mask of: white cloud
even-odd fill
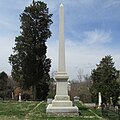
[[[111,41],[112,39],[111,32],[109,31],[97,30],[93,30],[95,31],[90,31],[84,32],[84,41],[88,43],[89,44],[98,44],[107,43]]]
[[[105,3],[107,4],[104,5],[105,10],[106,9],[118,6],[120,5],[120,1],[118,0],[108,0],[110,1]]]

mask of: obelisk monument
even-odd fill
[[[46,111],[47,113],[51,113],[53,114],[57,113],[61,114],[59,113],[65,114],[69,113],[78,114],[78,109],[75,105],[74,107],[72,101],[70,101],[70,98],[68,94],[68,78],[69,78],[66,72],[65,59],[65,49],[64,32],[64,8],[63,4],[60,5],[60,9],[59,26],[59,54],[58,71],[56,77],[55,75],[56,83],[56,94],[54,99],[51,104],[48,105]]]

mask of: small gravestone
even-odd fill
[[[21,102],[21,93],[19,93],[19,102]]]
[[[102,107],[101,106],[102,101],[101,92],[99,92],[98,95],[98,108]]]
[[[74,102],[79,101],[80,97],[76,96],[74,98]]]
[[[114,105],[113,104],[113,101],[111,96],[110,98],[110,106]]]
[[[12,91],[12,101],[14,98],[14,93]]]
[[[47,104],[51,104],[53,99],[51,98],[47,98]]]

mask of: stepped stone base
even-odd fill
[[[59,115],[69,115],[67,116],[79,115],[79,110],[77,106],[73,106],[72,101],[68,100],[54,100],[53,99],[52,104],[49,104],[46,109],[46,113],[50,114]]]
[[[77,106],[69,106],[71,107],[67,106],[69,107],[64,106],[66,107],[52,106],[52,104],[50,104],[47,106],[46,113],[50,114],[59,115],[69,115],[67,116],[75,115],[79,115],[79,111]]]

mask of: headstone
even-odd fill
[[[76,96],[75,95],[74,100],[76,102],[80,100],[80,97]]]
[[[70,113],[74,114],[78,114],[78,108],[77,106],[73,106],[72,100],[71,102],[70,100],[70,96],[68,94],[68,78],[69,78],[66,72],[65,63],[65,50],[64,33],[64,7],[62,3],[60,6],[60,15],[59,32],[59,54],[58,71],[56,77],[55,76],[56,82],[56,94],[54,100],[53,100],[51,105],[50,103],[47,107],[46,112],[50,114],[70,114]]]
[[[98,108],[101,107],[102,100],[101,96],[101,92],[99,92],[98,95]]]
[[[19,93],[19,102],[21,102],[21,93]]]
[[[12,101],[14,98],[14,93],[12,91]]]
[[[47,104],[51,104],[53,99],[51,98],[47,98]]]
[[[112,97],[110,97],[110,106],[114,105],[113,104]]]

